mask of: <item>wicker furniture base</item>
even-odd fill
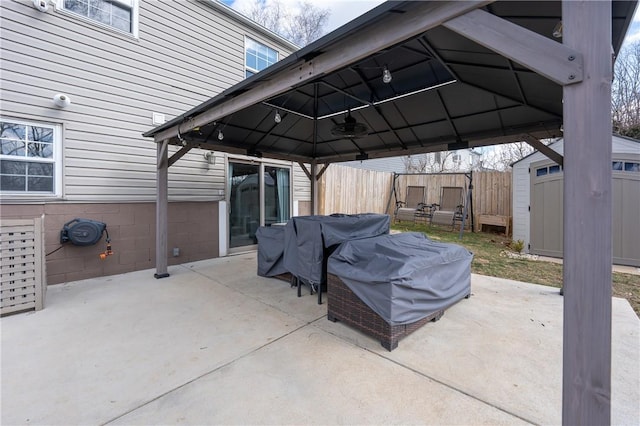
[[[357,329],[374,338],[379,339],[383,347],[390,351],[396,348],[400,339],[415,331],[430,321],[438,321],[444,313],[444,309],[431,314],[424,318],[413,323],[401,325],[391,325],[360,300],[338,276],[328,273],[327,278],[328,289],[327,293],[328,299],[328,319],[333,322],[340,321]]]
[[[291,282],[293,277],[292,276],[290,273],[287,272],[285,273],[273,276],[270,278],[274,278],[288,282]]]

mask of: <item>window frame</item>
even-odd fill
[[[635,154],[619,153],[613,153],[612,162],[612,173],[616,175],[622,174],[624,176],[631,174],[636,174],[640,173],[640,155]],[[616,169],[617,164],[620,168]]]
[[[107,0],[110,2],[115,3],[130,8],[131,12],[131,31],[125,31],[99,21],[84,15],[77,13],[66,8],[64,4],[65,0],[55,0],[56,10],[60,12],[96,26],[105,29],[135,38],[139,38],[139,0]]]
[[[0,154],[0,159],[11,161],[19,161],[27,163],[40,163],[53,164],[53,187],[52,192],[36,191],[14,191],[0,190],[0,194],[4,200],[11,198],[15,199],[34,198],[58,198],[62,197],[62,180],[63,176],[62,151],[62,137],[63,133],[62,124],[53,122],[46,122],[34,120],[6,117],[0,116],[0,122],[29,126],[51,128],[53,132],[52,141],[53,139],[52,158],[48,159],[33,157],[20,157]]]
[[[279,51],[270,46],[255,39],[245,34],[244,39],[244,45],[243,54],[244,68],[243,70],[245,79],[252,76],[247,76],[247,72],[249,72],[253,75],[257,74],[264,69],[278,62],[280,55]],[[249,41],[250,41],[260,46],[262,46],[272,51],[276,54],[275,62],[271,63],[267,63],[267,65],[265,68],[261,69],[250,67],[247,63],[247,50]]]

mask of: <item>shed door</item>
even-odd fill
[[[613,214],[612,218],[613,262],[620,265],[640,266],[640,157],[632,154],[613,154],[612,192]],[[554,163],[540,162],[531,164],[531,192],[530,207],[531,229],[530,253],[562,258],[563,234],[563,175],[561,167]]]
[[[613,190],[612,194],[613,206],[612,228],[613,238],[613,261],[617,264],[636,266],[640,266],[640,155],[636,156],[629,154],[619,159],[614,153],[613,166]]]
[[[531,220],[531,234],[529,251],[534,254],[556,257],[562,257],[563,241],[563,174],[560,166],[552,162],[532,163],[530,170],[531,182],[530,216]]]

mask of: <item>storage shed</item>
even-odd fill
[[[525,248],[529,253],[561,258],[563,253],[563,168],[541,152],[537,151],[513,164],[512,182],[513,198],[513,239],[525,241]],[[640,266],[640,141],[624,137],[613,135],[612,139],[613,215],[612,227],[613,241],[613,262],[622,265]],[[563,154],[563,140],[560,139],[549,146],[556,152]]]

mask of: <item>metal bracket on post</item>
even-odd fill
[[[307,178],[311,180],[311,174],[309,170],[307,169],[306,165],[302,162],[298,162],[299,165],[307,177]]]
[[[329,167],[330,163],[326,163],[318,173],[316,177],[316,180],[319,181],[321,177],[327,169]]]

